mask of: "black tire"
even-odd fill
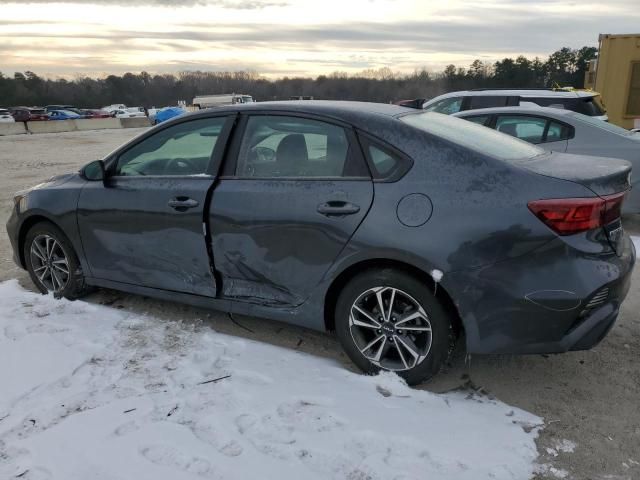
[[[450,317],[427,285],[408,273],[389,268],[367,270],[352,278],[343,289],[338,298],[335,314],[335,325],[338,338],[347,355],[364,373],[373,374],[381,370],[393,370],[410,384],[414,385],[429,379],[438,373],[449,357],[454,343],[454,333]],[[369,301],[376,309],[377,297],[371,300],[371,290],[382,286],[382,296],[398,295],[397,299],[406,299],[403,312],[410,312],[393,318],[393,313],[388,312],[389,322],[382,322],[387,329],[400,328],[392,333],[373,327],[370,338],[361,338],[362,335],[368,335],[371,327],[362,328],[355,325],[353,335],[350,316],[355,302]],[[368,344],[368,340],[386,336],[381,341],[380,351],[389,351],[387,365],[397,364],[399,368],[385,368],[384,362],[375,363],[362,352],[358,345]],[[402,315],[406,318],[414,310],[409,306],[412,300],[426,313],[427,321],[420,318],[415,326],[424,330],[431,329],[429,333],[420,331],[410,332],[411,326],[403,331],[401,323],[406,326],[411,324],[401,322]],[[415,347],[422,341],[421,353],[425,356],[412,357],[402,345],[402,338],[411,341],[410,346]],[[410,368],[405,366],[412,363],[404,359],[415,359],[417,363]],[[374,314],[369,317],[360,317],[367,323]],[[402,300],[398,300],[400,309],[403,304]],[[376,317],[377,322],[383,317]],[[430,341],[427,340],[430,332]]]
[[[71,243],[66,236],[58,227],[47,221],[42,221],[32,226],[26,235],[23,247],[23,251],[27,270],[33,282],[40,291],[45,294],[53,292],[57,298],[64,297],[71,300],[76,299],[88,293],[91,289],[86,285],[83,273],[77,256]],[[56,290],[52,286],[47,280],[42,280],[36,272],[36,268],[42,268],[39,257],[32,255],[31,250],[35,240],[41,241],[43,237],[49,237],[56,241],[60,248],[57,252],[57,258],[62,258],[63,253],[68,266],[68,275],[64,276],[65,281],[63,287]]]

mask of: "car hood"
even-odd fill
[[[25,194],[31,191],[49,188],[56,187],[65,183],[72,179],[78,177],[78,173],[69,173],[53,176],[43,182],[29,188],[20,191],[15,194],[17,195]]]

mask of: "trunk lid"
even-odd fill
[[[581,184],[600,196],[610,195],[629,190],[630,188],[631,163],[625,160],[612,158],[587,156],[559,153],[552,153],[523,161],[519,165],[538,174],[562,179]]]

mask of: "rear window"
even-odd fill
[[[602,116],[606,114],[604,107],[601,102],[599,96],[592,96],[588,97],[576,97],[572,98],[554,97],[522,97],[520,102],[531,102],[544,107],[559,108],[569,110],[589,116]]]
[[[485,127],[459,118],[429,112],[418,114],[410,114],[399,118],[402,122],[451,142],[478,152],[503,160],[508,160],[532,158],[545,152],[540,148]]]
[[[595,118],[588,116],[572,112],[567,114],[575,119],[579,121],[609,132],[625,136],[630,136],[634,135],[634,133],[621,127],[615,125],[611,123]]]

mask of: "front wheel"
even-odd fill
[[[88,291],[77,256],[69,240],[59,228],[48,222],[39,222],[30,229],[26,236],[24,246],[24,256],[27,269],[33,282],[42,293],[54,293],[55,296],[75,299],[83,295]]]
[[[356,276],[345,286],[338,299],[335,315],[336,333],[345,351],[352,361],[366,373],[374,373],[380,370],[395,371],[410,384],[417,384],[437,374],[450,354],[453,336],[450,319],[440,303],[426,285],[407,273],[391,269],[368,270]]]

